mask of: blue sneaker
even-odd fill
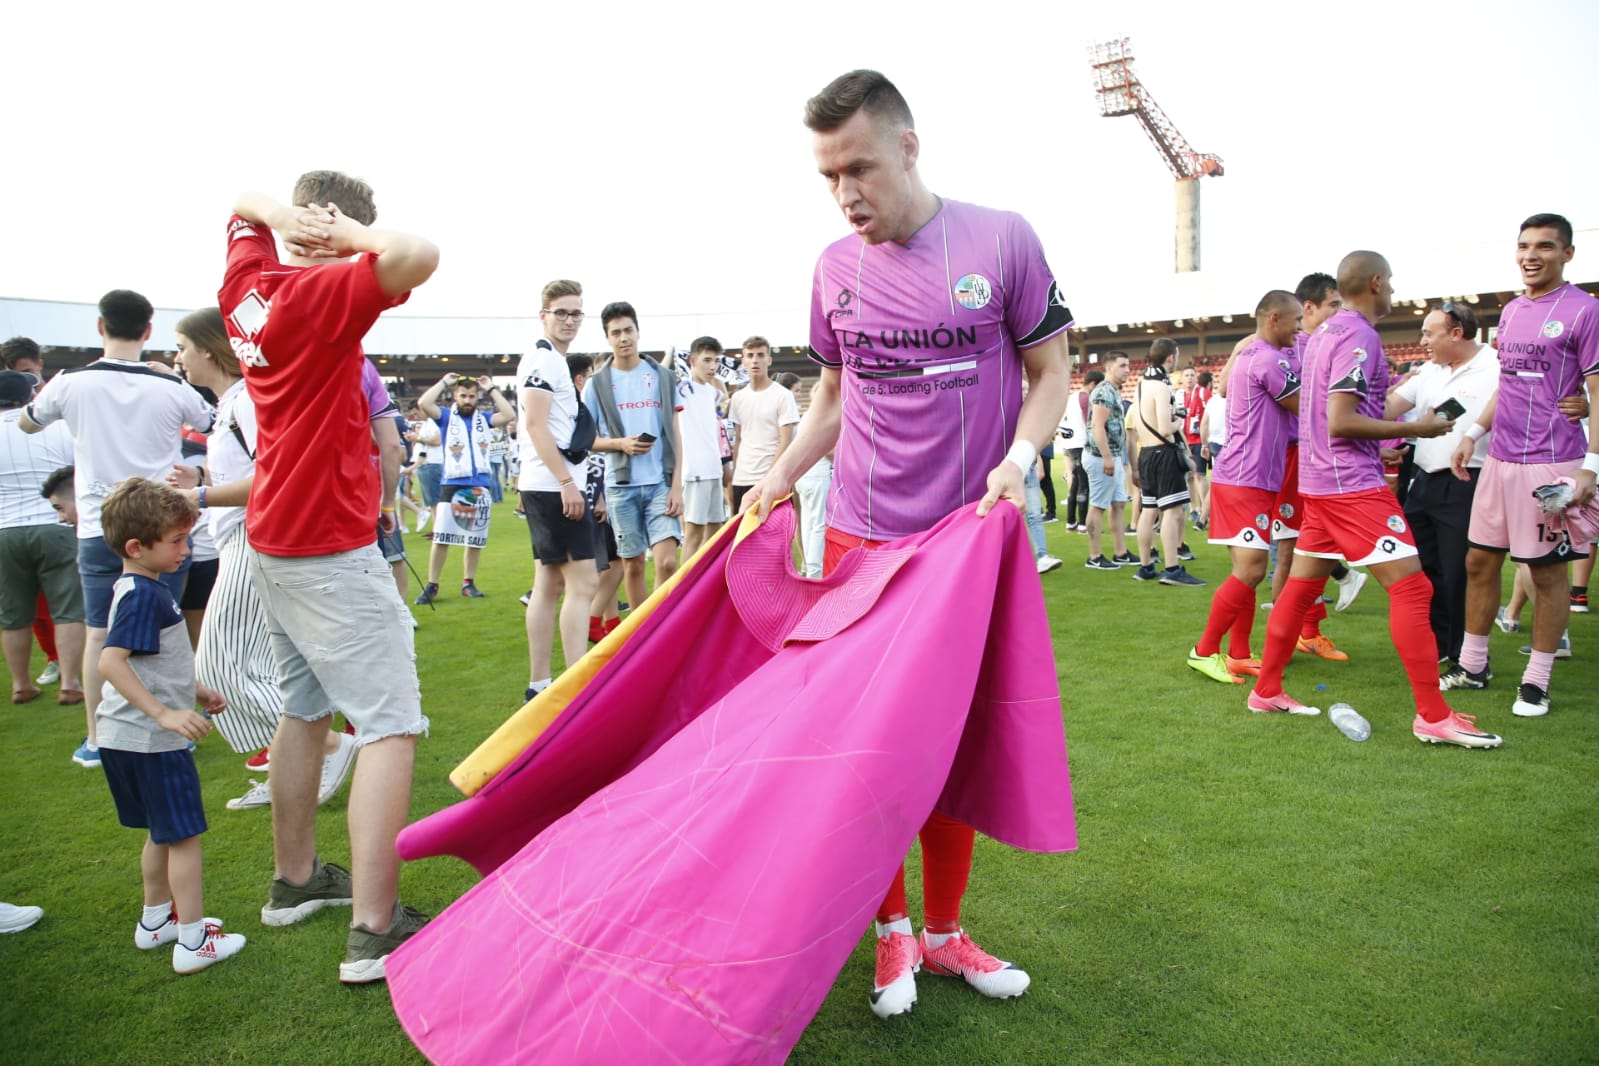
[[[85,768],[101,768],[102,764],[99,749],[89,749],[86,737],[72,756],[72,761]]]

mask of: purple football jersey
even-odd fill
[[[1599,300],[1569,283],[1539,297],[1518,296],[1503,309],[1497,336],[1500,376],[1496,408],[1489,443],[1489,455],[1498,460],[1523,464],[1555,464],[1580,460],[1588,447],[1582,428],[1557,412],[1557,401],[1580,391],[1585,377],[1599,373]]]
[[[1217,483],[1277,492],[1281,487],[1285,470],[1290,428],[1297,422],[1296,416],[1279,405],[1299,391],[1301,384],[1289,350],[1277,349],[1258,337],[1235,359],[1228,378],[1226,411],[1228,444],[1216,462],[1212,477]]]
[[[1303,358],[1300,409],[1300,492],[1306,496],[1328,496],[1385,487],[1380,452],[1381,441],[1330,437],[1327,422],[1327,400],[1332,393],[1353,393],[1358,397],[1357,412],[1373,419],[1383,420],[1389,374],[1378,332],[1359,311],[1340,309],[1309,338]]]
[[[828,504],[828,524],[842,532],[872,540],[887,540],[922,532],[958,508],[983,498],[988,473],[1000,463],[1014,440],[1024,372],[1021,352],[1065,331],[1072,321],[1036,234],[1022,216],[945,199],[938,213],[907,241],[869,244],[852,234],[825,248],[816,267],[810,332],[811,358],[823,366],[841,370],[842,422]]]

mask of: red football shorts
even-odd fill
[[[1265,489],[1229,485],[1212,481],[1210,504],[1209,544],[1269,551],[1272,537],[1273,516],[1278,494]]]
[[[1410,527],[1394,494],[1383,487],[1335,496],[1304,496],[1305,516],[1295,550],[1298,554],[1324,558],[1343,559],[1351,566],[1365,566],[1412,557],[1418,554]]]

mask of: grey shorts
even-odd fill
[[[43,524],[0,529],[0,629],[24,629],[34,623],[38,596],[43,591],[53,620],[65,624],[85,621],[85,606],[77,565],[77,538],[72,528],[59,524]]]
[[[390,568],[375,545],[324,556],[291,557],[269,556],[247,547],[250,577],[264,609],[286,716],[313,722],[340,710],[356,729],[358,746],[393,736],[426,733],[428,722],[421,712],[412,629],[408,612],[396,589]]]
[[[722,482],[719,478],[686,481],[683,488],[684,506],[683,520],[690,524],[719,526],[727,520],[726,503]]]

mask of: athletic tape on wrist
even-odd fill
[[[1031,469],[1037,458],[1038,450],[1030,441],[1018,441],[1013,444],[1006,454],[1005,459],[1015,464],[1024,474]]]
[[[1586,454],[1582,465],[1582,469],[1594,474],[1599,478],[1599,454],[1590,452]]]

